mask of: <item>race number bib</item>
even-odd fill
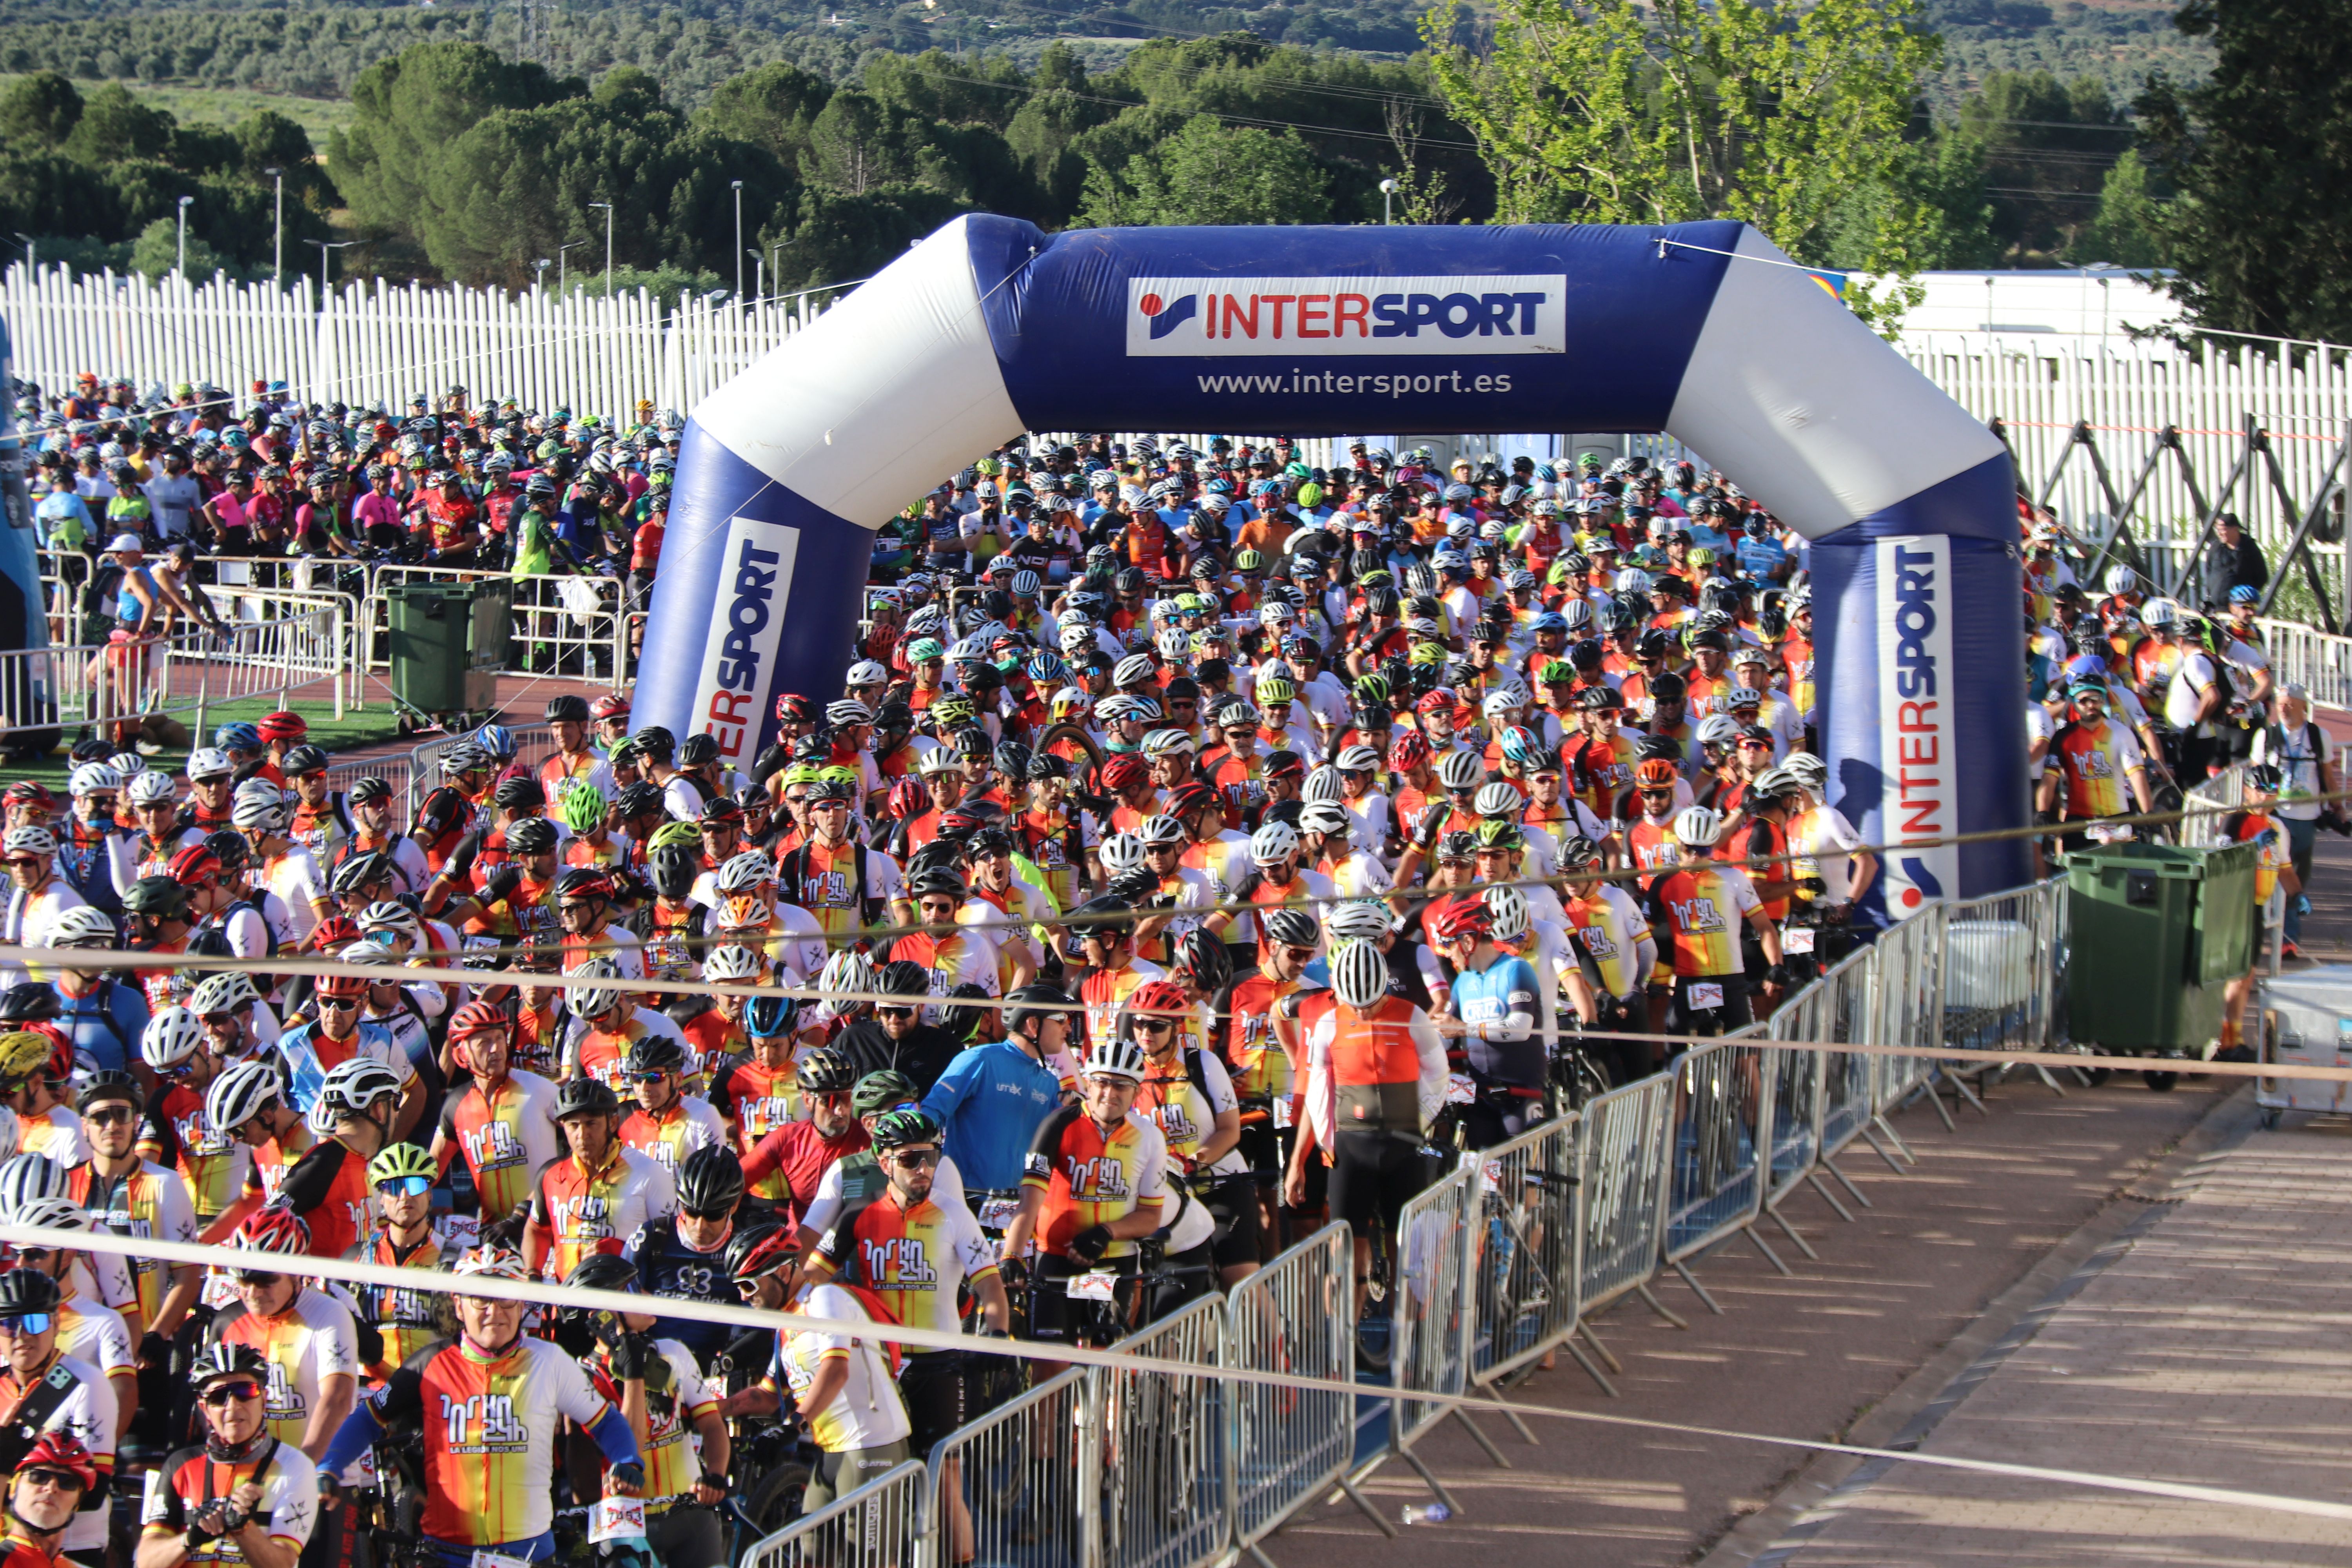
[[[1475,1087],[1474,1081],[1469,1076],[1463,1074],[1450,1074],[1445,1093],[1445,1103],[1466,1105],[1475,1102]]]
[[[1815,951],[1816,930],[1811,927],[1792,927],[1782,932],[1782,948],[1786,954],[1802,954]]]
[[[644,1537],[646,1525],[646,1505],[643,1499],[606,1497],[594,1505],[591,1512],[590,1540],[594,1542]],[[480,1559],[490,1554],[477,1552],[477,1568],[480,1568]]]
[[[1002,1231],[1009,1227],[1020,1210],[1019,1199],[1005,1197],[993,1197],[982,1201],[977,1215],[978,1225],[984,1229]]]
[[[1109,1303],[1115,1300],[1115,1290],[1119,1276],[1108,1271],[1093,1271],[1072,1277],[1066,1281],[1066,1289],[1069,1299]]]
[[[1694,1010],[1710,1010],[1721,1008],[1725,1001],[1723,985],[1718,983],[1694,983],[1688,989],[1687,998],[1689,1006]]]
[[[477,1549],[472,1555],[469,1568],[531,1568],[525,1560],[508,1555]]]

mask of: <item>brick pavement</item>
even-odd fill
[[[2342,1285],[2352,1258],[2352,1123],[2296,1118],[2211,1154],[2138,1235],[2085,1267],[2071,1297],[1931,1428],[1920,1451],[2263,1491],[2341,1502],[2352,1492],[2352,1361],[2343,1352],[2352,1308]],[[2126,1563],[2352,1564],[2352,1524],[2215,1504],[2137,1497],[1898,1464],[1870,1465],[1756,1562],[1780,1568],[1937,1568]]]

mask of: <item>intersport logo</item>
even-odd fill
[[[1125,347],[1129,357],[1190,357],[1521,354],[1565,353],[1565,278],[1557,274],[1403,277],[1137,278],[1129,279]]]

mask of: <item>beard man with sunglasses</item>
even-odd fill
[[[69,1562],[79,1568],[100,1568],[106,1556],[107,1514],[103,1506],[116,1447],[115,1401],[105,1378],[90,1363],[63,1352],[57,1344],[63,1298],[56,1280],[44,1273],[18,1267],[0,1276],[0,1468],[23,1473],[37,1469],[45,1445],[72,1444],[90,1468],[74,1510],[35,1510],[30,1519],[18,1512],[19,1495],[12,1489],[9,1527],[12,1542],[28,1527],[41,1551],[58,1563]]]
[[[6,1568],[66,1568],[93,1559],[93,1553],[66,1553],[61,1543],[72,1526],[95,1506],[104,1478],[89,1449],[70,1436],[49,1434],[36,1442],[8,1484],[8,1511],[5,1553],[0,1562]]]
[[[195,1559],[216,1563],[241,1559],[247,1568],[294,1568],[314,1531],[319,1507],[317,1468],[299,1450],[270,1435],[266,1419],[269,1363],[246,1344],[213,1346],[192,1368],[190,1376],[204,1425],[202,1442],[176,1451],[148,1475],[134,1568],[173,1568]]]

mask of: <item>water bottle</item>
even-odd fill
[[[1433,1524],[1443,1523],[1450,1520],[1450,1510],[1443,1502],[1434,1502],[1425,1507],[1407,1505],[1402,1512],[1402,1522],[1408,1526],[1425,1523]]]

